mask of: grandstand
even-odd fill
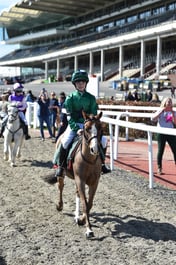
[[[160,0],[127,0],[123,1],[119,0],[82,0],[78,1],[74,0],[70,1],[55,0],[23,0],[18,2],[7,11],[3,11],[0,15],[0,25],[3,29],[3,40],[5,44],[19,44],[20,48],[8,54],[0,59],[0,66],[9,66],[21,67],[21,74],[27,76],[43,75],[44,79],[48,79],[49,75],[54,75],[57,79],[64,80],[67,75],[79,68],[84,68],[91,74],[96,74],[100,76],[101,81],[118,79],[124,77],[150,78],[155,79],[162,74],[175,74],[176,62],[176,1],[172,0],[168,0],[164,1]]]

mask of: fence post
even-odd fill
[[[127,127],[125,128],[126,134],[126,141],[129,141],[129,128]],[[129,120],[128,110],[126,110],[126,115],[127,113],[126,118],[126,122],[130,121]]]
[[[114,139],[115,137],[114,148],[114,159],[116,160],[118,157],[118,149],[119,135],[119,126],[117,123],[115,126],[115,134]],[[121,115],[118,115],[116,118],[116,120],[119,120]]]
[[[32,116],[33,110],[32,112],[33,107],[33,103],[27,102],[27,106],[26,113],[25,115],[28,123],[28,127],[31,128],[32,120]]]
[[[112,124],[109,124],[109,128],[110,140],[110,167],[112,171],[114,168],[114,160],[113,155],[114,157],[113,144],[113,129]]]
[[[153,157],[152,142],[152,132],[148,131],[147,134],[148,132],[148,149],[149,165],[149,188],[153,188]]]

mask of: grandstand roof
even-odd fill
[[[89,13],[110,5],[113,4],[115,0],[79,0],[81,1],[73,0],[64,0],[66,1],[60,0],[21,0],[23,1],[18,1],[15,5],[10,7],[9,10],[4,10],[0,15],[0,26],[9,29],[19,30],[21,31],[29,29],[32,25],[33,27],[37,26],[41,26],[47,23],[47,22],[52,23],[71,17],[78,17]],[[122,0],[116,0],[115,2],[119,2]]]

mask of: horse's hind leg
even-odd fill
[[[59,201],[57,206],[56,207],[58,211],[62,211],[63,207],[63,196],[64,182],[64,177],[58,177],[58,182],[59,196]]]

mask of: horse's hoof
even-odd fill
[[[89,239],[93,237],[94,237],[94,235],[93,231],[90,231],[86,232],[86,238]]]
[[[74,219],[75,223],[79,226],[83,226],[85,223],[83,220],[78,217],[75,217]]]
[[[62,211],[63,210],[63,206],[59,205],[56,205],[57,212],[58,211]]]

